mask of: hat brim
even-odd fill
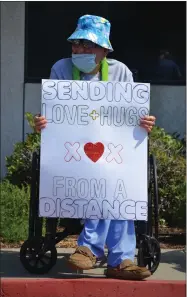
[[[81,39],[85,39],[91,41],[96,44],[104,48],[109,50],[111,53],[113,50],[113,49],[110,42],[108,38],[102,35],[98,34],[94,31],[85,29],[78,29],[67,39],[70,43],[72,41],[70,40]]]

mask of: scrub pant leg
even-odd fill
[[[123,260],[128,259],[134,261],[136,244],[136,238],[135,234],[134,221],[126,220],[92,220],[86,219],[83,230],[80,235],[78,241],[78,246],[84,246],[88,247],[97,258],[100,258],[104,256],[104,248],[106,243],[108,250],[108,265],[114,267],[120,264]]]

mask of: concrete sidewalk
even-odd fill
[[[1,258],[0,277],[3,278],[56,278],[64,279],[63,278],[69,279],[72,278],[88,277],[101,278],[105,277],[104,274],[104,269],[106,266],[106,264],[104,268],[98,268],[91,270],[83,272],[83,275],[74,273],[69,267],[67,267],[66,259],[65,259],[68,255],[74,251],[74,249],[66,248],[58,248],[58,259],[56,264],[48,274],[40,276],[36,275],[32,275],[26,271],[22,266],[19,259],[19,249],[1,249]],[[149,280],[168,280],[172,281],[174,280],[179,281],[183,281],[187,278],[185,277],[186,271],[186,254],[181,250],[162,250],[161,262],[159,266],[157,271],[153,274]]]

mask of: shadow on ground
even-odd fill
[[[70,268],[67,264],[67,257],[69,256],[68,252],[63,253],[61,252],[58,253],[58,257],[56,265],[50,270],[48,274],[40,275],[31,274],[25,270],[20,261],[19,256],[19,250],[15,251],[3,251],[2,249],[1,254],[0,277],[5,277],[34,278],[38,277],[43,278],[68,278],[97,277],[99,278],[104,277],[104,268],[98,268],[87,271],[82,274],[78,273]],[[160,264],[158,269],[154,275],[154,279],[169,279],[167,274],[168,272],[176,279],[185,278],[183,277],[186,272],[186,256],[184,252],[179,250],[163,250]],[[103,267],[106,268],[106,265]]]
[[[34,278],[38,277],[43,278],[67,278],[98,277],[102,277],[104,276],[100,273],[99,272],[97,276],[97,270],[99,269],[94,269],[94,274],[90,273],[88,274],[90,275],[83,274],[71,269],[67,264],[67,258],[69,254],[65,253],[58,253],[58,258],[55,266],[46,274],[41,275],[31,274],[26,270],[25,270],[20,261],[19,255],[19,251],[1,251],[1,258],[0,273],[0,277],[16,277],[23,278],[21,277],[28,278]]]
[[[185,251],[179,250],[172,250],[168,251],[164,251],[166,252],[162,253],[161,260],[160,264],[161,263],[166,263],[172,265],[172,269],[174,269],[181,272],[186,273],[186,256],[184,252]]]

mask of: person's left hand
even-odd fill
[[[155,124],[155,122],[156,118],[153,116],[145,116],[144,118],[140,119],[140,126],[145,129],[146,129],[147,132],[151,132],[152,129]]]

